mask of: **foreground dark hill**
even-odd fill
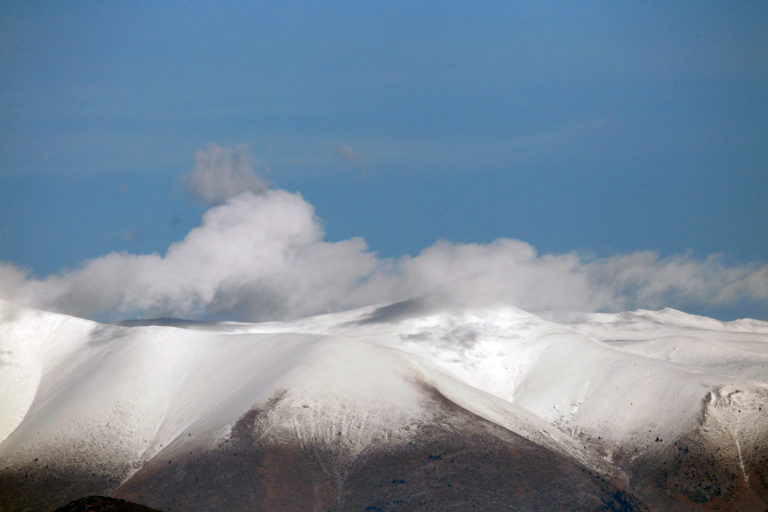
[[[88,496],[71,502],[68,504],[55,510],[54,512],[161,512],[156,509],[151,508],[123,500],[99,496]]]

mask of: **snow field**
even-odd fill
[[[220,441],[249,410],[259,410],[260,434],[270,440],[296,440],[305,445],[335,446],[343,456],[353,456],[372,443],[404,444],[420,422],[431,420],[429,386],[460,407],[561,453],[568,453],[594,466],[599,463],[586,448],[585,439],[600,439],[605,447],[657,450],[692,433],[744,460],[768,436],[768,324],[754,321],[721,322],[670,310],[611,314],[574,314],[546,319],[511,307],[502,306],[466,311],[419,311],[396,318],[378,318],[377,306],[294,321],[253,324],[227,323],[197,327],[121,327],[0,304],[0,441],[0,458],[10,465],[45,456],[60,461],[95,460],[135,468],[160,453],[195,444],[209,447]]]

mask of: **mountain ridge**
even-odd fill
[[[241,484],[230,492],[242,501],[227,506],[263,507],[268,503],[283,509],[378,507],[387,510],[430,510],[437,505],[495,510],[489,503],[514,502],[523,508],[606,510],[763,510],[768,502],[766,467],[768,456],[768,386],[763,361],[768,361],[768,340],[760,326],[744,332],[744,325],[718,324],[666,311],[584,315],[556,322],[510,307],[444,313],[404,304],[381,311],[382,305],[288,322],[192,324],[169,326],[114,326],[0,303],[0,381],[24,377],[14,388],[4,388],[0,421],[9,435],[0,442],[0,498],[6,510],[54,508],[85,494],[114,495],[159,508],[199,506],[180,498],[200,487],[200,504],[226,498],[199,482],[220,481],[210,466]],[[706,354],[678,350],[675,361],[657,347],[691,342],[698,339]],[[732,350],[727,373],[712,358],[725,347]],[[310,497],[289,483],[299,475],[315,489]],[[437,474],[443,454],[453,453],[454,468]],[[34,489],[48,488],[52,499],[35,502]],[[553,493],[551,481],[561,477],[566,495]],[[634,332],[632,341],[616,342],[611,334]],[[408,479],[396,475],[395,467],[411,467]],[[510,461],[528,470],[509,473]],[[364,497],[379,496],[366,505]]]

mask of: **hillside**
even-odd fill
[[[86,495],[114,496],[163,510],[502,510],[765,510],[768,499],[768,323],[747,320],[727,323],[674,311],[554,315],[547,319],[510,307],[434,311],[417,300],[285,322],[148,325],[109,325],[0,303],[0,510],[50,510]]]

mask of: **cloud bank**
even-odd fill
[[[439,241],[416,255],[393,259],[379,258],[360,237],[336,242],[327,241],[313,207],[298,194],[269,188],[254,169],[255,163],[244,147],[227,148],[212,145],[196,154],[196,168],[183,178],[192,194],[214,204],[203,216],[201,224],[161,254],[112,253],[87,261],[75,270],[37,280],[16,266],[0,263],[0,297],[21,304],[98,319],[165,316],[210,319],[255,320],[291,318],[367,305],[421,298],[437,306],[477,306],[503,302],[531,311],[555,310],[612,311],[637,308],[682,307],[691,304],[718,306],[744,301],[768,304],[768,265],[728,266],[718,255],[701,260],[685,254],[664,258],[653,252],[641,252],[608,258],[591,258],[577,253],[539,254],[531,245],[518,240],[500,239],[486,245]]]

